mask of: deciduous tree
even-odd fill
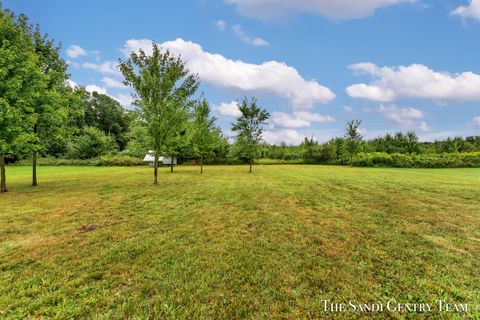
[[[38,95],[38,91],[41,87],[41,75],[37,67],[37,60],[31,36],[31,29],[28,23],[28,19],[23,14],[17,17],[8,10],[3,10],[0,3],[0,173],[1,179],[0,192],[7,192],[5,156],[18,151],[18,146],[31,139],[31,131],[33,123],[32,105]]]
[[[179,122],[183,119],[189,104],[189,99],[197,90],[199,85],[198,76],[190,74],[182,59],[167,51],[163,51],[157,45],[152,43],[152,55],[147,55],[141,48],[138,52],[132,52],[128,60],[120,62],[120,70],[125,78],[124,83],[132,87],[135,91],[135,101],[132,103],[140,108],[141,114],[153,143],[154,157],[154,184],[158,184],[158,158],[162,149],[171,137],[178,133]]]
[[[63,136],[68,117],[67,112],[68,96],[69,92],[66,82],[68,78],[66,62],[60,57],[60,53],[61,46],[55,44],[54,40],[48,39],[48,35],[42,35],[38,25],[32,35],[34,43],[35,54],[37,55],[37,67],[41,75],[42,87],[32,106],[32,115],[33,124],[31,138],[24,147],[32,154],[32,186],[37,186],[37,157],[39,153],[44,151],[49,147],[49,142]]]
[[[347,123],[345,129],[346,129],[345,142],[344,146],[350,160],[350,165],[352,162],[353,156],[358,153],[362,139],[359,128],[361,124],[361,120],[353,120],[348,122]]]
[[[252,97],[250,102],[246,96],[242,100],[237,102],[237,106],[241,113],[241,115],[233,125],[232,127],[232,131],[237,132],[236,143],[241,157],[243,157],[248,160],[250,169],[249,171],[251,174],[253,162],[258,153],[260,140],[262,140],[263,126],[267,124],[267,121],[270,115],[267,111],[258,106],[256,98]]]
[[[203,160],[212,154],[216,142],[215,137],[215,124],[216,118],[210,116],[210,108],[208,102],[203,98],[195,104],[193,111],[193,134],[192,139],[194,154],[200,159],[200,173],[203,174]]]

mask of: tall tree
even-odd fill
[[[86,93],[85,110],[85,124],[89,126],[96,127],[104,132],[108,136],[112,136],[119,146],[120,150],[124,149],[127,143],[126,136],[133,117],[130,113],[126,111],[120,103],[109,96],[94,91],[93,93]]]
[[[28,19],[23,14],[17,17],[8,10],[3,10],[0,2],[0,173],[1,179],[0,192],[7,192],[6,177],[5,155],[14,153],[20,144],[29,140],[32,126],[32,103],[38,95],[38,91],[41,87],[41,74],[37,67],[37,60],[31,36],[31,29],[28,23]]]
[[[348,122],[347,123],[345,128],[346,130],[345,141],[345,145],[346,151],[349,156],[350,164],[352,164],[352,160],[354,155],[358,153],[362,139],[363,139],[361,134],[359,128],[361,124],[361,120],[353,120]]]
[[[141,114],[153,143],[154,159],[154,184],[158,184],[158,157],[168,139],[176,134],[179,123],[183,118],[189,105],[189,99],[197,91],[199,84],[198,77],[189,73],[182,59],[172,54],[168,51],[163,52],[156,44],[152,43],[152,55],[147,55],[141,48],[138,53],[132,52],[128,60],[124,61],[120,60],[120,70],[125,78],[124,83],[132,87],[135,91],[135,99],[134,104],[140,108]]]
[[[210,116],[210,108],[208,102],[203,98],[195,104],[193,112],[193,131],[192,140],[195,156],[199,158],[200,162],[200,173],[203,174],[203,160],[212,154],[216,142],[215,137],[215,124],[216,118]]]
[[[250,102],[246,96],[242,100],[237,102],[237,106],[241,113],[241,115],[233,125],[232,127],[232,131],[237,132],[236,142],[240,156],[248,160],[250,169],[249,171],[251,174],[253,162],[259,151],[259,144],[262,139],[263,126],[267,124],[267,121],[270,115],[267,111],[258,106],[256,98],[252,97]]]
[[[44,84],[40,93],[33,104],[32,116],[34,121],[32,131],[31,139],[25,147],[32,153],[32,186],[37,186],[37,157],[39,153],[44,151],[49,147],[49,142],[63,136],[68,117],[66,108],[69,101],[68,96],[69,92],[66,82],[68,75],[66,72],[67,66],[66,62],[60,57],[60,53],[61,46],[55,44],[54,40],[48,39],[48,34],[42,35],[38,24],[32,36],[34,42],[35,52],[37,56],[37,66],[41,73]]]

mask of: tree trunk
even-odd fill
[[[203,174],[203,156],[201,156],[200,159],[200,163],[201,169],[200,173]]]
[[[249,163],[250,167],[249,173],[250,173],[254,172],[252,170],[253,159],[250,159]]]
[[[175,157],[171,156],[170,171],[172,174],[173,172],[173,164],[174,158]]]
[[[1,193],[7,192],[6,183],[6,173],[5,160],[4,155],[0,155],[0,162],[1,180],[1,190],[0,188]]]
[[[154,180],[153,184],[158,184],[158,157],[156,153],[154,155]]]
[[[33,154],[32,171],[32,186],[34,187],[38,185],[37,180],[37,152],[34,152]]]

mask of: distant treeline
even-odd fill
[[[453,167],[480,167],[480,136],[449,138],[432,142],[420,142],[414,131],[390,133],[370,140],[363,140],[359,135],[352,146],[352,138],[347,136],[335,138],[321,144],[312,138],[307,138],[299,145],[288,145],[284,143],[278,145],[260,144],[257,163],[278,163],[333,164],[340,165],[436,168]],[[106,95],[95,92],[91,94],[80,87],[75,90],[77,96],[76,103],[70,106],[69,134],[58,139],[51,139],[47,148],[41,153],[39,161],[39,165],[142,165],[142,159],[150,148],[143,124],[136,110],[126,110],[115,100]],[[235,144],[229,143],[227,138],[217,128],[214,146],[210,157],[204,161],[210,164],[238,164],[248,162],[239,153]],[[190,134],[191,130],[185,130],[176,142],[175,150],[170,152],[177,156],[179,163],[196,163],[196,158]],[[22,155],[8,158],[11,163],[23,159]],[[29,161],[19,161],[18,164],[29,164]],[[28,153],[23,156],[28,159]]]
[[[359,140],[353,154],[347,149],[348,139],[344,137],[338,137],[324,143],[319,143],[312,138],[307,138],[298,146],[290,146],[285,144],[275,145],[263,144],[261,151],[261,158],[291,161],[300,161],[313,164],[349,164],[357,166],[376,166],[380,165],[402,167],[465,167],[480,166],[480,136],[448,138],[431,142],[420,142],[414,130],[405,133],[401,132],[389,134],[369,140]],[[467,154],[471,157],[476,157],[476,161],[464,159]],[[453,161],[454,157],[463,160]],[[430,163],[424,159],[431,159]]]
[[[327,142],[319,143],[315,139],[306,137],[300,145],[288,145],[284,143],[278,145],[260,144],[257,159],[268,159],[272,161],[258,161],[262,163],[287,163],[332,164],[364,166],[425,167],[480,167],[480,136],[449,138],[432,142],[420,142],[414,131],[390,133],[370,140],[364,140],[359,136],[355,141],[352,150],[352,139],[346,136],[334,138]],[[43,160],[39,160],[39,164],[61,165],[66,164],[107,165],[141,165],[142,159],[150,148],[145,128],[137,111],[124,109],[117,101],[106,95],[95,92],[89,93],[81,86],[75,89],[76,98],[69,108],[68,134],[49,140],[48,145],[40,155]],[[244,163],[249,159],[243,159],[236,148],[236,144],[231,144],[218,128],[216,130],[211,157],[204,162],[212,164],[229,164]],[[185,130],[177,139],[174,149],[169,151],[178,158],[180,163],[194,163],[196,158],[190,134],[193,130]],[[19,154],[6,160],[11,163],[24,158],[29,158],[29,154]]]

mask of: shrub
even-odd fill
[[[406,154],[394,153],[392,154],[376,152],[370,153],[359,153],[352,158],[352,165],[362,167],[371,167],[380,166],[406,168],[451,168],[474,167],[480,167],[480,152],[460,153],[421,154]]]
[[[89,159],[66,159],[49,157],[43,158],[39,158],[36,163],[41,166],[136,166],[145,165],[141,158],[132,157],[130,156],[113,155],[109,156],[103,156],[99,158]],[[30,159],[26,159],[15,162],[15,165],[20,166],[31,166],[32,163]]]
[[[102,156],[99,161],[99,165],[104,166],[136,166],[143,165],[145,164],[141,158],[134,157],[126,155],[113,155],[111,156]]]
[[[77,137],[72,141],[68,143],[67,148],[67,158],[72,159],[89,159],[94,158],[117,151],[118,147],[116,143],[112,137],[106,135],[98,129],[93,127],[86,127],[81,135]]]

